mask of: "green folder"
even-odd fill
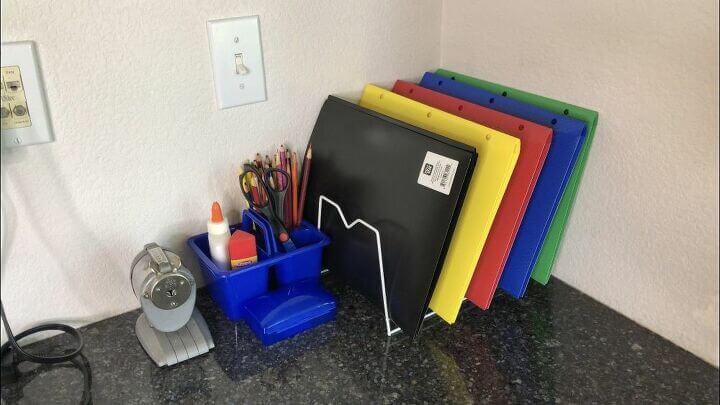
[[[547,285],[572,206],[575,200],[579,184],[585,167],[597,124],[598,118],[598,112],[563,102],[482,80],[443,69],[438,69],[435,73],[482,89],[545,109],[554,113],[567,115],[571,117],[585,122],[587,126],[587,137],[578,157],[577,161],[562,197],[537,261],[533,269],[532,278],[542,284]]]

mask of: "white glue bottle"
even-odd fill
[[[216,201],[212,204],[211,217],[207,224],[208,232],[209,251],[212,258],[219,268],[226,270],[230,270],[229,261],[228,246],[230,235],[228,222],[223,216],[220,204]]]

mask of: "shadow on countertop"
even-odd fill
[[[343,403],[430,402],[466,403],[477,402],[510,403],[663,402],[719,403],[719,370],[556,279],[547,286],[532,285],[523,301],[499,293],[489,311],[483,311],[466,302],[456,324],[448,325],[436,317],[427,321],[415,342],[402,335],[387,339],[381,309],[329,275],[323,282],[338,300],[337,320],[265,348],[244,324],[228,321],[202,290],[197,301],[215,339],[216,348],[205,355],[168,368],[157,368],[144,352],[133,333],[137,310],[81,328],[86,342],[84,353],[92,372],[92,398],[95,403]],[[2,386],[2,403],[76,403],[83,396],[84,382],[83,375],[69,366],[37,371],[31,379]],[[34,350],[62,343],[60,335],[32,345]]]

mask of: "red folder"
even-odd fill
[[[519,138],[521,142],[520,155],[478,262],[471,282],[466,294],[467,298],[482,309],[487,309],[490,304],[537,180],[542,168],[552,139],[552,129],[503,113],[493,110],[404,81],[396,81],[393,92],[472,121]]]

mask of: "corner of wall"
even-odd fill
[[[443,67],[445,62],[445,48],[446,26],[447,26],[446,22],[447,8],[448,0],[441,0],[440,26],[440,39],[439,44],[440,48],[439,51],[439,59],[437,68]]]

